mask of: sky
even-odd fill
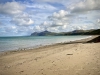
[[[20,36],[29,35],[34,32],[41,32],[47,30],[53,32],[67,32],[75,30],[83,30],[96,29],[100,29],[100,0],[0,0],[0,36]]]

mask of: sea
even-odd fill
[[[0,37],[0,52],[10,51],[15,50],[20,50],[31,49],[43,46],[48,45],[50,45],[58,43],[62,43],[72,41],[83,39],[91,37],[92,36],[82,36],[78,35],[76,36],[20,36],[6,37]]]

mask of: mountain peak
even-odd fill
[[[46,30],[44,31],[42,32],[50,32]]]
[[[51,34],[53,32],[50,32],[46,30],[47,31],[39,32],[40,33],[36,32],[32,33],[31,36],[46,36]]]

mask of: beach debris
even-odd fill
[[[33,60],[35,60],[38,61],[36,60],[43,58],[41,57],[37,57]]]
[[[12,66],[5,66],[5,68],[10,68]]]
[[[66,54],[69,55],[74,55],[72,54]]]
[[[40,69],[43,70],[45,69]]]
[[[24,63],[19,63],[16,65],[22,65]]]
[[[77,50],[76,48],[75,50]]]
[[[25,71],[20,71],[23,72]]]
[[[24,72],[25,71],[20,71],[20,73]]]
[[[54,61],[51,62],[54,63]]]

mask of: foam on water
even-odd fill
[[[0,37],[0,52],[3,51],[15,50],[28,48],[29,49],[39,47],[41,46],[53,44],[59,43],[63,42],[61,43],[66,42],[73,41],[82,39],[92,37],[90,36],[29,36],[25,37]]]

